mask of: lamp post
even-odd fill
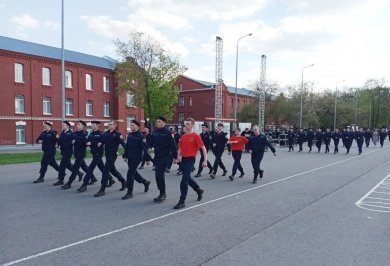
[[[64,49],[64,0],[62,0],[61,5],[62,3],[61,10],[61,111],[62,109],[61,113],[62,123],[65,119],[66,112],[65,103],[65,68]]]
[[[337,104],[338,88],[338,83],[346,81],[344,80],[339,80],[341,81],[337,81],[336,84],[335,98],[334,111],[334,126],[333,130],[335,131],[336,127],[337,127],[336,123],[337,117]]]
[[[304,81],[303,79],[304,69],[310,67],[314,66],[314,64],[309,64],[311,65],[304,66],[302,69],[302,74],[301,85],[301,89],[300,106],[300,124],[299,122],[300,128],[302,128],[302,119],[303,103],[303,81]]]
[[[234,105],[234,117],[236,124],[237,122],[237,85],[238,67],[238,45],[240,40],[248,36],[251,36],[252,34],[252,32],[241,37],[237,40],[236,51],[236,69],[235,84],[235,88]]]

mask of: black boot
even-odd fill
[[[173,209],[180,209],[185,207],[185,205],[184,201],[180,200],[179,201],[177,204],[177,205],[174,206]]]
[[[243,173],[242,171],[239,177],[239,178],[243,178],[245,175],[244,171]]]
[[[72,182],[69,181],[64,185],[60,187],[65,190],[66,189],[72,188],[71,187]]]
[[[197,173],[195,176],[197,179],[197,177],[201,177],[201,173]]]
[[[255,175],[253,179],[252,183],[257,183],[257,175]]]
[[[33,181],[33,183],[40,183],[44,182],[44,177],[42,176],[41,175],[38,179]]]
[[[204,190],[203,190],[199,188],[196,192],[198,196],[197,199],[197,201],[201,201],[203,196]]]
[[[162,191],[159,196],[155,198],[154,197],[154,202],[162,202],[166,199],[166,195],[164,191],[164,194]]]
[[[260,168],[260,178],[263,178],[264,170],[261,170]]]
[[[100,190],[95,194],[94,193],[94,197],[100,197],[105,195],[105,186],[101,186]]]
[[[99,180],[95,179],[97,178],[93,176],[88,184],[88,185],[92,185]]]
[[[110,187],[117,182],[114,181],[116,180],[110,179],[108,184],[107,187]]]
[[[85,173],[79,172],[78,174],[79,178],[79,182],[81,182],[83,178],[84,174]]]
[[[64,185],[64,183],[63,179],[59,179],[58,181],[53,184],[53,186],[57,186]]]
[[[81,187],[77,189],[77,192],[81,192],[79,193],[87,191],[87,185],[84,183]]]
[[[127,182],[123,180],[121,183],[121,189],[118,190],[120,191],[124,191],[125,190],[127,186]]]
[[[144,183],[144,191],[145,193],[148,192],[151,182],[147,180],[145,180]]]
[[[132,192],[128,191],[122,198],[122,200],[124,200],[132,198],[133,196]]]
[[[223,172],[222,176],[227,176],[225,175],[229,172],[226,170],[227,169],[223,170]]]
[[[232,182],[234,180],[234,176],[232,175],[230,175],[229,178]]]

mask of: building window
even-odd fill
[[[136,119],[137,118],[133,115],[128,115],[127,118],[127,130],[130,131],[130,127],[131,121]]]
[[[42,68],[42,85],[49,86],[51,85],[51,72],[50,68]]]
[[[65,102],[66,106],[65,105],[66,109],[65,107],[66,110],[66,115],[73,115],[73,100],[71,99],[66,99],[66,104]]]
[[[44,97],[43,100],[43,114],[50,115],[51,113],[51,98],[49,97]]]
[[[93,102],[89,100],[87,100],[86,103],[86,116],[93,116]]]
[[[16,144],[23,144],[27,143],[25,141],[25,126],[23,125],[17,125],[16,128]]]
[[[25,113],[24,102],[24,96],[22,95],[17,95],[15,98],[15,113]]]
[[[92,75],[90,74],[86,74],[86,90],[92,90],[93,88],[93,82]]]
[[[184,103],[185,105],[184,101],[184,97],[180,96],[179,99],[179,106],[184,107]]]
[[[105,102],[103,108],[103,113],[105,117],[109,117],[110,115],[110,104],[109,102]]]
[[[72,88],[72,72],[70,71],[65,71],[65,87],[68,88]]]
[[[184,113],[179,113],[179,117],[177,118],[179,118],[179,122],[184,122]]]
[[[19,63],[15,63],[15,82],[23,83],[24,81],[24,65]]]
[[[192,104],[192,96],[190,96],[189,99],[189,105],[191,108]]]
[[[108,77],[103,77],[103,88],[104,92],[109,92],[110,90],[110,78]]]
[[[129,91],[128,90],[126,97],[127,95],[126,100],[126,105],[129,106],[135,106],[135,104],[134,93]]]
[[[183,84],[181,82],[179,85],[179,90],[182,91],[183,91]]]

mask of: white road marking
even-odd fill
[[[390,200],[390,199],[381,198],[377,198],[373,195],[377,194],[381,194],[390,195],[390,193],[388,192],[379,191],[377,190],[383,189],[387,189],[389,188],[383,186],[383,184],[387,184],[385,186],[389,183],[390,179],[390,173],[386,176],[376,185],[367,193],[360,199],[355,203],[357,207],[372,211],[383,212],[390,212],[390,207],[386,206],[386,205],[390,203],[380,202],[373,202],[369,199],[385,200],[383,201]]]
[[[42,252],[26,257],[3,264],[1,266],[9,266],[36,258],[53,253],[72,247],[86,243],[95,240],[108,236],[140,226],[172,216],[197,208],[225,199],[237,196],[244,193],[258,189],[281,182],[291,179],[295,177],[304,175],[310,173],[332,166],[340,164],[344,162],[348,161],[368,155],[375,152],[382,151],[383,149],[379,150],[375,150],[340,161],[309,170],[280,179],[261,185],[234,193],[217,198],[200,204],[196,205],[180,210],[169,213],[164,215],[140,222],[132,225],[127,226],[105,233],[101,234],[88,238],[66,245],[62,246]]]

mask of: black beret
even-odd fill
[[[203,124],[201,125],[205,127],[208,128],[208,125],[206,124]]]
[[[63,121],[63,123],[68,125],[69,128],[71,126],[69,121],[68,120],[64,120],[66,121]]]
[[[140,123],[139,122],[135,120],[131,120],[131,123],[135,124],[139,127],[140,127]]]
[[[49,121],[45,121],[43,124],[45,125],[52,126],[53,124]]]
[[[100,124],[102,122],[95,120],[90,122],[93,124]]]
[[[83,124],[81,125],[86,126],[86,122],[82,120],[79,120],[78,123]]]
[[[167,122],[166,118],[163,116],[158,116],[157,119],[159,120],[163,120],[161,121]]]
[[[218,126],[223,126],[221,127],[225,126],[221,123],[218,123],[217,127]]]

